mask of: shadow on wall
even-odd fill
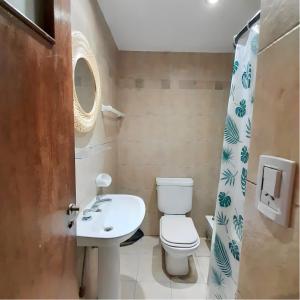
[[[82,148],[86,147],[91,144],[94,133],[95,128],[98,128],[97,131],[99,130],[103,132],[104,134],[104,142],[102,143],[108,142],[110,141],[110,137],[112,137],[112,135],[118,135],[122,126],[123,119],[117,119],[114,117],[106,115],[104,117],[104,114],[100,112],[97,119],[95,127],[90,131],[86,133],[82,133],[77,131],[75,131],[76,147],[78,148]]]

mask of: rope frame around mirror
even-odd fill
[[[92,129],[96,122],[100,107],[101,96],[101,92],[100,77],[96,58],[95,57],[85,36],[81,32],[75,31],[72,34],[72,51],[73,81],[73,96],[74,118],[74,126],[76,130],[82,133],[86,133]],[[84,59],[89,67],[94,78],[95,84],[95,95],[93,107],[90,112],[86,112],[82,107],[79,101],[75,85],[75,71],[76,65],[79,59]]]

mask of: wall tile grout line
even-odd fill
[[[297,24],[285,33],[281,35],[281,36],[277,38],[272,42],[271,43],[260,50],[259,49],[258,55],[259,55],[266,51],[278,42],[280,41],[295,30],[297,30],[299,27],[299,21]]]

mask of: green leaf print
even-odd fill
[[[251,84],[252,74],[252,65],[249,63],[248,63],[245,71],[242,76],[242,84],[245,89],[246,89],[250,88]]]
[[[227,195],[225,194],[227,193],[221,192],[220,192],[218,196],[220,206],[222,207],[226,207],[230,206],[231,202],[231,197]]]
[[[224,279],[221,273],[217,272],[213,267],[212,270],[212,282],[218,286],[222,286],[224,282]]]
[[[238,61],[234,61],[233,66],[233,68],[232,73],[235,74],[238,69],[239,65],[239,62]]]
[[[230,163],[232,161],[233,157],[232,153],[232,149],[224,147],[222,153],[222,161],[225,163]]]
[[[242,241],[243,233],[243,219],[242,215],[238,214],[236,209],[236,213],[233,217],[233,222],[236,233],[240,241],[241,239]]]
[[[234,186],[235,182],[235,178],[238,172],[238,170],[236,173],[232,173],[231,170],[227,169],[228,170],[224,170],[222,174],[224,176],[220,179],[225,181],[225,185],[229,184],[230,186]]]
[[[235,112],[238,117],[243,117],[246,113],[246,100],[244,99],[243,98],[240,102],[238,107],[236,107]]]
[[[247,177],[247,169],[243,168],[242,170],[241,177],[241,187],[243,195],[245,196],[246,191]]]
[[[227,277],[231,277],[232,275],[232,271],[229,258],[226,250],[218,234],[217,233],[215,237],[214,248],[214,254],[216,261],[217,264],[220,269]]]
[[[251,132],[252,126],[251,121],[248,117],[248,123],[246,125],[246,137],[250,139],[251,137]]]
[[[235,85],[233,84],[232,83],[230,91],[230,95],[229,98],[232,98],[232,101],[235,102]]]
[[[220,213],[219,211],[218,214],[216,218],[217,222],[218,225],[225,226],[226,231],[228,234],[228,229],[227,227],[229,220],[225,214],[224,216],[223,212]]]
[[[240,142],[239,131],[236,124],[232,118],[228,115],[226,119],[224,133],[224,138],[227,143],[232,144],[236,144]]]
[[[242,162],[246,164],[247,163],[249,158],[249,154],[246,146],[244,146],[241,151],[241,157],[240,157]]]
[[[231,240],[233,241],[229,242],[229,248],[231,252],[235,259],[239,261],[240,254],[239,252],[239,248],[237,242],[235,240]]]

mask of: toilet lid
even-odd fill
[[[188,217],[175,215],[162,216],[161,221],[160,228],[163,239],[170,243],[179,245],[182,244],[186,245],[189,244],[191,245],[196,243],[198,241],[199,237],[195,227],[192,219]]]

